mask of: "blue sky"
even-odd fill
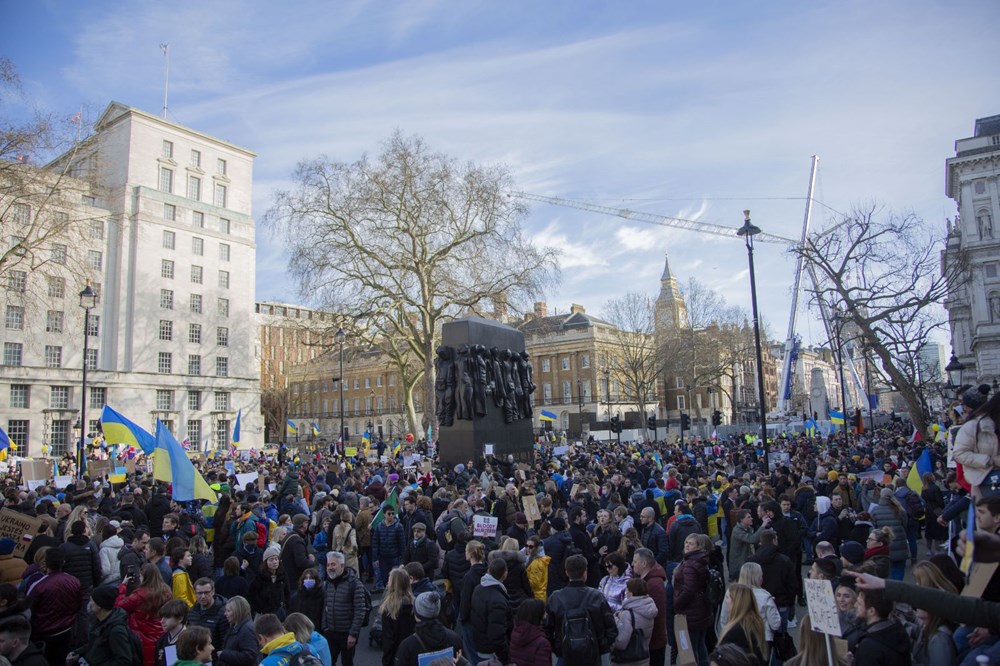
[[[431,146],[463,160],[507,163],[522,190],[739,227],[745,207],[763,230],[786,236],[799,235],[811,154],[821,158],[814,224],[820,227],[858,203],[876,200],[896,210],[912,210],[942,231],[955,206],[944,195],[944,164],[955,139],[971,135],[975,118],[1000,112],[995,70],[1000,2],[982,1],[786,2],[597,2],[589,0],[537,2],[420,1],[318,2],[19,2],[0,0],[0,13],[9,27],[0,52],[13,59],[35,104],[70,115],[83,106],[94,116],[112,99],[158,113],[162,103],[162,42],[170,44],[170,119],[256,150],[254,214],[262,217],[276,188],[285,187],[297,160],[323,154],[348,162],[373,152],[394,129],[423,136]],[[562,247],[563,283],[546,297],[550,311],[578,303],[597,313],[608,299],[631,289],[656,294],[665,250],[680,281],[694,275],[749,310],[746,254],[741,242],[534,203],[527,230],[537,241]],[[757,254],[759,306],[772,334],[782,337],[787,324],[793,263],[778,245],[760,245]],[[263,230],[258,234],[257,299],[304,302],[285,273],[287,259],[279,240]],[[806,340],[822,341],[812,313],[799,317]]]

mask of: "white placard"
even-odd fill
[[[164,659],[167,666],[172,666],[178,661],[176,645],[167,645],[164,650]]]
[[[258,477],[258,472],[249,472],[251,473],[236,474],[237,486],[241,489],[245,488],[247,484],[255,481]]]
[[[54,485],[57,489],[61,489],[66,488],[69,484],[73,482],[74,478],[72,475],[61,475],[54,477]]]
[[[564,445],[565,446],[560,446],[553,448],[553,455],[558,456],[564,455],[568,453],[569,447]]]
[[[884,478],[884,472],[880,470],[873,471],[869,471],[860,473],[856,476],[860,480],[872,480],[881,483]]]
[[[819,632],[841,638],[841,626],[832,584],[829,580],[820,580],[804,579],[804,584],[809,614],[813,631]]]
[[[709,446],[710,447],[703,447],[703,452],[705,456],[709,456],[713,455],[714,451],[713,447]]]
[[[272,492],[276,491],[277,487],[277,484],[271,483],[273,484],[268,484],[268,489],[271,493]]]
[[[44,486],[46,482],[40,479],[38,480],[26,480],[27,489],[30,491],[33,491],[40,487]]]
[[[494,444],[490,443],[486,443],[488,444],[484,444],[484,455],[490,456],[489,455],[494,455]]]
[[[490,538],[495,536],[497,531],[499,518],[498,517],[473,515],[473,536]]]

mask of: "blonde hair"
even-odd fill
[[[913,567],[912,571],[917,584],[923,587],[936,588],[958,595],[955,585],[945,577],[938,566],[928,561],[919,561]],[[927,619],[922,628],[923,635],[926,640],[935,635],[944,620],[941,616],[926,609]]]
[[[751,586],[740,583],[735,583],[730,586],[728,593],[731,603],[730,620],[722,630],[721,635],[723,639],[732,628],[739,626],[746,634],[751,646],[755,646],[766,661],[768,654],[768,646],[765,639],[764,623]]]
[[[739,576],[738,583],[754,588],[760,588],[763,580],[763,574],[761,566],[754,562],[745,562],[742,566],[739,572]]]
[[[235,627],[244,621],[251,619],[251,608],[248,601],[242,596],[233,596],[226,603],[226,607],[230,608],[234,616],[234,621],[231,626]]]
[[[315,627],[314,623],[305,615],[299,612],[295,612],[288,615],[283,624],[286,631],[293,633],[297,642],[308,645]]]
[[[380,612],[394,620],[398,618],[400,609],[407,603],[414,604],[414,598],[412,593],[410,576],[401,566],[390,571],[385,592],[380,605]]]
[[[63,542],[67,541],[70,536],[72,536],[71,528],[74,523],[80,520],[89,526],[89,522],[87,520],[87,508],[85,505],[81,505],[74,508],[70,513],[64,525],[62,537]]]
[[[519,545],[518,541],[514,538],[508,536],[501,546],[499,550],[504,551],[519,551]]]
[[[468,559],[481,563],[485,558],[485,547],[483,543],[477,540],[472,540],[467,543],[465,549],[465,554]]]

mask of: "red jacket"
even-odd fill
[[[126,596],[126,585],[119,585],[115,606],[126,611],[128,615],[128,627],[134,631],[141,639],[143,648],[144,663],[149,664],[153,663],[155,659],[156,645],[158,639],[163,634],[163,630],[158,613],[150,614],[141,610],[150,594],[146,588],[137,588],[133,594]],[[221,645],[216,647],[221,650]]]
[[[552,647],[542,628],[519,619],[514,625],[509,644],[509,661],[517,666],[551,666]]]
[[[644,578],[647,584],[648,594],[655,604],[657,611],[649,644],[649,648],[655,650],[666,646],[668,639],[667,634],[666,615],[667,611],[665,581],[666,583],[666,573],[662,566],[657,562]]]
[[[54,635],[72,627],[83,606],[80,581],[67,573],[59,572],[46,575],[29,590],[27,597],[31,603],[32,611],[31,623],[32,627],[32,640],[37,640],[42,637]]]
[[[706,630],[713,624],[713,612],[707,598],[709,556],[707,552],[699,550],[687,554],[679,566],[675,569],[673,581],[674,591],[674,608],[676,613],[686,615],[689,629],[694,630]]]

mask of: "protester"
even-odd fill
[[[218,650],[217,666],[253,666],[257,661],[258,645],[252,622],[249,602],[243,596],[236,596],[229,599],[226,603],[224,611],[228,629],[223,639],[222,645],[216,646]]]
[[[115,605],[127,612],[129,628],[137,634],[142,642],[144,663],[152,663],[155,658],[156,644],[163,632],[163,628],[160,622],[159,609],[172,598],[171,590],[163,582],[159,570],[153,565],[148,563],[143,565],[140,571],[141,578],[138,585],[130,595],[126,593],[131,582],[130,577],[126,577],[118,587],[118,594]]]
[[[286,630],[293,633],[297,642],[306,647],[314,655],[320,659],[324,666],[332,666],[333,660],[328,642],[319,632],[315,631],[315,625],[306,615],[296,612],[292,612],[283,623]]]
[[[433,652],[450,648],[453,657],[458,655],[462,649],[462,641],[456,633],[444,627],[438,619],[441,608],[440,595],[427,591],[416,598],[414,606],[416,621],[413,634],[404,639],[397,650],[395,666],[418,666],[418,657],[420,653]]]
[[[299,612],[308,617],[320,618],[324,605],[324,591],[318,570],[311,566],[302,573],[292,594],[289,601],[289,613]]]
[[[294,657],[309,650],[295,639],[294,633],[286,630],[281,621],[275,614],[265,613],[257,616],[254,622],[254,629],[260,648],[260,653],[265,656],[260,662],[260,666],[287,666]]]
[[[402,569],[398,567],[390,572],[387,586],[379,607],[379,612],[382,622],[382,666],[392,666],[395,662],[396,652],[403,639],[412,633],[416,622],[413,605],[414,599],[411,589],[410,576]]]
[[[542,624],[545,613],[545,604],[539,599],[528,599],[519,606],[514,619],[514,625],[511,635],[509,655],[510,662],[516,666],[552,666],[552,646],[545,634]]]
[[[333,663],[340,657],[343,666],[352,666],[355,652],[364,617],[367,610],[363,584],[352,569],[346,567],[345,557],[340,552],[327,552],[327,581],[324,589],[325,595],[321,626],[323,635],[328,642]]]
[[[566,665],[591,666],[601,659],[601,655],[609,654],[617,637],[617,626],[613,613],[601,594],[596,590],[586,586],[587,560],[581,555],[572,555],[565,560],[566,587],[552,593],[548,600],[545,624],[546,632],[553,646],[553,651]],[[579,612],[586,614],[586,620],[579,619],[589,627],[589,632],[580,632],[587,634],[592,641],[581,651],[577,651],[577,642],[566,641],[564,621],[570,616],[576,617]]]
[[[70,653],[67,657],[68,662],[75,663],[78,657],[86,663],[104,666],[131,666],[135,659],[142,659],[142,654],[136,654],[136,648],[132,639],[132,633],[127,624],[127,615],[124,610],[115,607],[115,601],[118,595],[117,587],[108,585],[94,588],[88,611],[93,614],[94,620],[86,644],[76,652]]]
[[[618,634],[613,645],[612,663],[630,666],[649,666],[650,660],[649,655],[644,659],[629,659],[623,654],[636,639],[635,634],[639,636],[638,641],[648,654],[651,639],[658,613],[657,605],[650,595],[645,581],[640,578],[631,578],[626,585],[626,595],[619,610],[615,612],[615,617]]]
[[[764,664],[770,654],[765,634],[765,626],[758,609],[753,589],[740,583],[734,583],[729,588],[727,595],[729,602],[729,619],[720,632],[719,645],[730,643],[737,645],[756,659],[758,663]]]
[[[163,631],[156,643],[156,653],[155,660],[156,666],[168,666],[166,651],[168,647],[175,646],[180,635],[186,629],[189,607],[185,601],[178,599],[172,599],[162,606],[159,611],[161,627]]]

